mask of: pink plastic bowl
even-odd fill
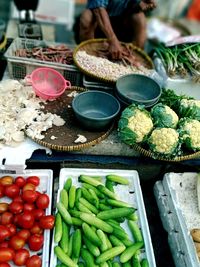
[[[70,88],[72,86],[71,85],[70,81],[64,79],[64,78],[60,73],[55,70],[51,68],[45,68],[47,67],[43,68],[38,68],[34,70],[31,74],[26,76],[26,80],[31,83],[34,90],[37,96],[41,97],[42,99],[47,100],[55,99],[62,95],[66,89]]]

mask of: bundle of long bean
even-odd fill
[[[31,49],[28,49],[22,48],[15,51],[15,55],[19,57],[23,57],[35,59],[44,61],[60,63],[65,64],[73,64],[73,50],[67,46],[63,44],[64,45],[59,45],[44,47],[35,47]]]
[[[200,43],[197,43],[193,44],[184,44],[178,45],[171,47],[167,47],[163,44],[158,44],[155,48],[155,50],[158,55],[162,60],[165,66],[168,75],[172,77],[176,75],[179,75],[183,77],[191,75],[193,80],[196,82],[200,82]]]

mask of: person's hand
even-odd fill
[[[110,41],[109,50],[109,54],[111,57],[111,59],[116,60],[121,59],[123,55],[123,51],[122,47],[120,43],[117,39]]]
[[[142,0],[139,4],[139,6],[141,10],[142,11],[144,12],[152,10],[156,7],[156,5],[155,1],[151,0]]]

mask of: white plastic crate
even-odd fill
[[[60,43],[51,42],[40,40],[29,39],[21,38],[17,38],[15,39],[14,39],[10,46],[5,53],[5,57],[7,58],[8,65],[8,69],[10,77],[16,79],[24,79],[24,78],[27,74],[31,74],[32,71],[39,67],[49,67],[54,69],[60,72],[65,78],[66,79],[70,81],[72,85],[77,86],[81,86],[82,84],[83,75],[82,74],[75,65],[70,65],[40,60],[29,58],[15,56],[15,54],[16,50],[21,49],[37,47],[42,47],[55,45],[59,45]],[[72,48],[74,47],[67,44],[68,48]]]
[[[101,176],[104,182],[105,180],[105,176],[109,174],[114,174],[122,176],[129,180],[129,185],[119,185],[115,186],[116,195],[118,195],[120,200],[124,201],[132,205],[137,210],[135,211],[138,216],[138,224],[141,229],[143,235],[145,247],[144,249],[141,249],[141,257],[147,258],[149,263],[149,267],[156,267],[156,265],[150,233],[144,204],[140,183],[138,172],[134,170],[123,170],[101,169],[84,169],[68,168],[64,168],[60,170],[59,181],[59,188],[57,198],[57,202],[61,201],[60,200],[60,191],[63,189],[65,182],[69,177],[72,178],[72,184],[78,187],[82,184],[78,182],[78,178],[80,175],[97,176]],[[52,247],[51,254],[50,267],[55,267],[59,262],[54,252],[54,248],[57,244],[53,241]],[[129,235],[130,239],[132,239],[130,231],[127,226],[124,222],[122,225],[126,231]],[[53,239],[54,241],[54,233],[53,235]]]
[[[168,234],[168,241],[174,261],[176,267],[199,267],[200,263],[198,259],[195,246],[190,233],[191,228],[196,227],[194,222],[190,222],[191,214],[198,216],[196,218],[200,217],[197,206],[196,185],[196,173],[166,173],[162,181],[157,181],[154,187],[154,191],[160,214],[161,219],[164,227]],[[193,192],[193,198],[191,199],[187,197],[190,190]],[[188,205],[190,205],[189,201],[191,201],[191,213],[188,213]],[[187,182],[192,183],[185,189],[184,184]],[[180,188],[175,188],[174,184],[176,181],[177,185],[179,183]],[[187,198],[187,203],[183,200]],[[180,191],[183,187],[184,192]],[[183,197],[179,197],[181,193]],[[200,226],[200,219],[199,224]]]
[[[19,166],[7,166],[7,168],[3,167],[5,166],[0,166],[0,177],[7,175],[16,178],[17,176],[21,176],[25,178],[25,179],[29,176],[38,176],[40,179],[40,185],[36,189],[40,192],[46,193],[49,197],[49,201],[50,200],[48,208],[46,210],[46,215],[50,215],[52,211],[52,198],[53,176],[53,171],[49,169],[28,169],[24,170]],[[45,230],[44,233],[44,244],[42,250],[35,252],[30,251],[30,255],[36,255],[36,254],[40,256],[42,260],[42,267],[46,267],[49,265],[50,253],[50,230]],[[11,200],[5,197],[4,197],[0,199],[0,202],[10,202]],[[12,263],[14,262],[9,262],[12,267],[16,267],[17,266]],[[28,245],[24,246],[28,249]]]

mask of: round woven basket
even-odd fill
[[[150,151],[143,148],[137,144],[135,144],[132,146],[133,148],[134,149],[140,153],[144,156],[156,159],[157,160],[172,162],[178,162],[182,161],[189,160],[193,159],[198,158],[200,157],[200,151],[190,154],[176,157],[171,159],[167,159],[163,157],[157,157],[155,158],[153,153]]]
[[[102,131],[94,132],[96,131],[90,131],[86,130],[79,126],[79,124],[75,117],[74,113],[72,109],[71,105],[73,98],[72,96],[68,96],[73,92],[79,93],[87,90],[80,87],[73,86],[69,89],[67,89],[63,95],[54,101],[50,101],[46,103],[43,112],[50,112],[56,114],[60,116],[65,120],[65,124],[62,126],[57,126],[53,125],[53,127],[44,132],[44,137],[42,140],[29,136],[32,140],[41,145],[50,149],[61,151],[75,151],[90,147],[99,143],[103,140],[110,134],[114,127],[115,123],[111,125],[106,129]],[[78,135],[83,135],[88,140],[84,143],[75,143],[74,141],[77,139]],[[52,140],[52,136],[55,136],[56,138]]]
[[[101,39],[91,39],[83,42],[77,46],[74,50],[73,55],[73,59],[75,64],[79,69],[82,72],[86,75],[96,79],[103,82],[111,83],[115,83],[117,81],[110,78],[104,77],[99,75],[98,73],[94,73],[84,68],[77,60],[77,53],[80,51],[85,51],[87,54],[92,55],[96,55],[96,52],[102,48],[105,43],[108,43],[107,39],[103,39],[99,38]],[[129,48],[130,46],[134,54],[134,56],[137,56],[140,60],[142,65],[149,69],[153,69],[154,65],[151,59],[143,50],[136,46],[135,46],[131,43],[129,43]],[[123,42],[122,42],[120,43],[123,45],[127,44]]]

